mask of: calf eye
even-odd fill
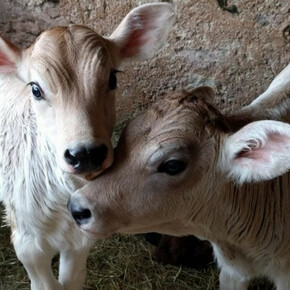
[[[30,82],[29,85],[31,85],[32,89],[32,93],[34,97],[36,100],[40,100],[44,99],[43,93],[41,89],[38,84],[34,83],[35,82]]]
[[[115,70],[111,70],[109,80],[109,86],[110,90],[115,90],[117,86],[117,80],[116,73],[119,71]]]
[[[161,164],[158,168],[158,172],[160,172],[168,174],[173,176],[178,174],[185,170],[187,166],[187,165],[184,161],[178,160],[169,160]]]

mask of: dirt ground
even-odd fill
[[[186,86],[210,85],[214,88],[216,95],[216,103],[224,111],[231,111],[249,102],[265,90],[275,75],[285,67],[290,61],[290,0],[174,0],[170,2],[175,6],[177,21],[164,48],[153,58],[141,63],[127,64],[122,67],[123,73],[118,75],[118,83],[120,90],[120,94],[117,104],[119,122],[138,112],[168,91],[179,89]],[[50,27],[72,23],[83,24],[89,26],[103,35],[109,35],[123,18],[132,8],[144,3],[157,1],[129,0],[81,0],[0,0],[0,33],[15,44],[23,48],[28,47],[41,32]]]

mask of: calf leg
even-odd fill
[[[290,288],[290,284],[289,277],[287,281],[287,279],[282,279],[275,282],[276,288],[278,290],[289,290]]]
[[[83,285],[85,281],[86,275],[86,263],[90,247],[87,248],[83,248],[79,250],[72,250],[62,251],[60,254],[60,263],[59,276],[59,280],[64,286],[64,290],[79,290],[83,289]]]
[[[249,285],[249,279],[246,278],[241,276],[236,273],[232,272],[228,272],[228,271],[222,268],[219,276],[220,288],[220,290],[247,290]]]
[[[277,290],[289,290],[290,288],[290,278],[288,273],[288,275],[286,274],[277,274],[273,279]]]
[[[250,262],[240,251],[232,246],[228,245],[217,246],[216,244],[212,243],[217,262],[221,270],[219,278],[220,284],[220,290],[244,290],[248,289],[248,286],[251,279],[255,274]]]
[[[31,290],[63,290],[62,286],[55,278],[52,271],[51,266],[51,260],[55,253],[48,245],[43,245],[39,242],[33,237],[27,234],[21,235],[19,233],[15,233],[15,238],[13,242],[16,253],[18,258],[24,266],[28,274],[31,281]]]

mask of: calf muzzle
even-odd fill
[[[87,224],[90,220],[92,216],[90,209],[82,207],[82,206],[78,201],[77,199],[70,198],[68,202],[67,207],[71,215],[75,221],[79,226]]]
[[[64,156],[66,162],[73,167],[76,173],[83,173],[95,171],[100,169],[103,163],[106,159],[108,154],[108,150],[107,146],[103,144],[103,145],[95,147],[84,147],[84,146],[68,149],[65,151]]]

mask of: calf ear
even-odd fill
[[[215,96],[214,92],[212,88],[207,86],[201,86],[192,90],[190,93],[193,95],[203,99],[209,103],[213,103],[214,101]]]
[[[20,60],[21,56],[21,52],[18,48],[8,41],[1,37],[0,38],[0,72],[1,74],[12,73],[16,72],[17,68],[17,65]]]
[[[154,55],[166,41],[169,32],[175,20],[174,11],[172,5],[165,3],[157,3],[153,4],[146,4],[133,9],[125,18],[109,38],[116,45],[120,60],[131,58],[145,59]]]
[[[219,168],[224,172],[232,179],[239,183],[250,182],[255,182],[272,179],[285,173],[290,169],[290,125],[288,124],[276,121],[258,121],[250,124],[225,139],[221,153]]]

